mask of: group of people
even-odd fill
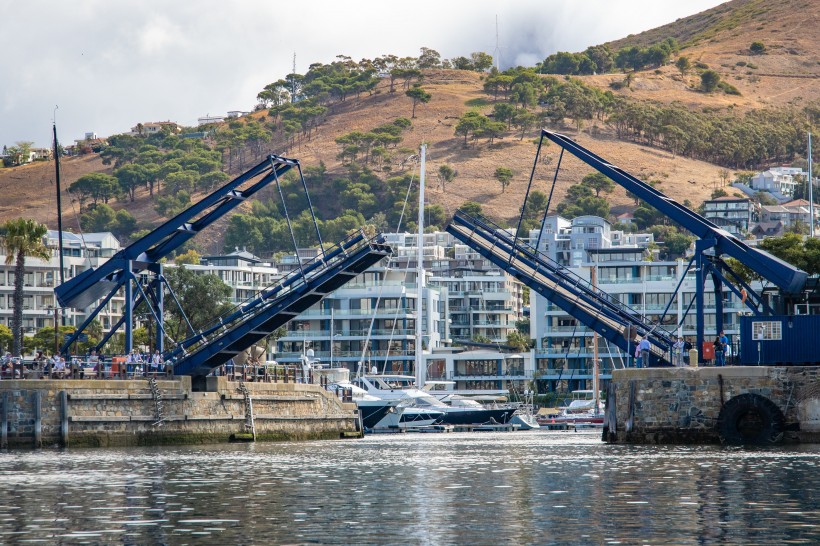
[[[713,342],[714,354],[714,366],[720,367],[732,364],[733,353],[732,345],[723,330],[717,335]],[[673,345],[671,350],[672,354],[672,362],[674,366],[681,367],[689,365],[689,352],[695,345],[687,338],[679,336]],[[650,360],[651,344],[646,336],[637,340],[634,356],[636,368],[649,367]]]
[[[64,378],[68,375],[69,370],[66,360],[61,354],[55,354],[50,356],[46,356],[43,351],[37,351],[33,360],[29,364],[25,363],[22,356],[14,357],[7,351],[0,361],[0,377],[8,379],[33,378],[47,378],[49,377],[57,379]]]
[[[145,373],[156,374],[164,371],[164,362],[160,351],[156,350],[153,355],[147,353],[143,354],[136,350],[132,350],[126,357],[126,368],[129,374]]]
[[[106,361],[92,349],[84,358],[73,356],[69,362],[63,355],[58,353],[48,356],[42,351],[36,351],[34,358],[30,360],[26,360],[21,356],[14,357],[10,352],[6,352],[0,359],[0,379],[34,379],[38,378],[67,379],[83,379],[87,376],[99,378],[105,378],[113,376],[112,363]],[[161,353],[157,350],[153,355],[148,354],[144,355],[135,350],[126,356],[124,369],[117,372],[127,372],[127,376],[169,374],[168,365],[163,360]],[[92,369],[87,374],[87,368]]]

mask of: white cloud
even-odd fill
[[[198,116],[254,107],[256,93],[266,84],[290,72],[293,53],[297,54],[297,71],[304,73],[311,62],[331,62],[337,54],[347,54],[356,60],[389,54],[417,56],[421,47],[432,47],[446,59],[476,51],[495,51],[497,15],[503,65],[531,65],[558,50],[573,51],[663,24],[718,4],[718,0],[691,0],[684,2],[633,0],[520,0],[514,2],[418,0],[410,4],[349,0],[345,2],[312,1],[292,3],[251,0],[238,3],[208,0],[194,2],[81,0],[76,2],[49,2],[37,0],[6,6],[5,13],[14,12],[14,17],[0,18],[0,51],[5,52],[0,85],[0,145],[27,139],[45,146],[49,141],[54,105],[60,104],[57,116],[61,139],[67,143],[91,130],[103,135],[126,131],[138,122],[169,119],[192,125]]]

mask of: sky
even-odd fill
[[[295,53],[297,73],[304,74],[311,63],[331,63],[340,53],[357,60],[385,55],[418,56],[422,46],[437,50],[444,60],[482,50],[493,55],[500,50],[501,69],[517,65],[531,66],[556,51],[582,51],[586,47],[650,29],[721,4],[720,0],[415,0],[411,2],[348,0],[343,1],[207,0],[76,0],[69,2],[0,0],[0,141],[0,146],[28,140],[39,146],[50,146],[52,122],[56,119],[60,142],[66,145],[92,131],[101,137],[129,131],[136,123],[171,120],[190,127],[204,115],[223,115],[230,110],[253,110],[259,90],[291,72]],[[499,46],[496,50],[496,18]]]

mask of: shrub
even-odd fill
[[[751,44],[749,48],[752,53],[756,55],[762,54],[766,51],[766,47],[763,43],[759,41],[756,41]]]
[[[720,81],[717,86],[727,94],[732,95],[741,95],[740,91],[735,87],[728,83],[724,81]]]

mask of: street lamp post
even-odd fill
[[[58,319],[59,307],[55,305],[47,305],[45,309],[49,312],[53,311],[54,340],[54,344],[53,351],[55,355],[59,352],[59,342]]]

